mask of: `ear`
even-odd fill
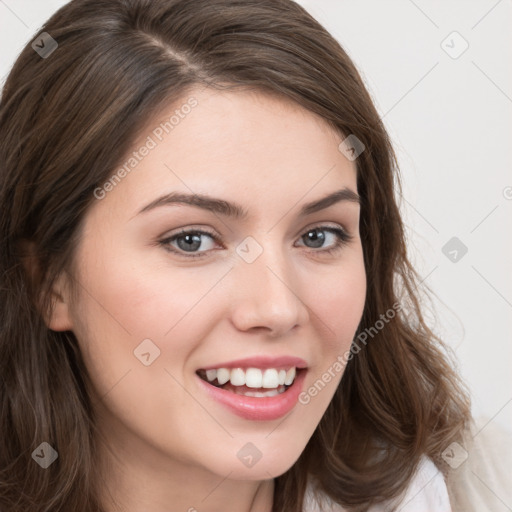
[[[52,287],[50,297],[51,304],[50,313],[46,313],[46,308],[42,308],[39,292],[42,281],[42,275],[37,254],[37,249],[34,243],[27,240],[22,240],[19,245],[22,254],[21,257],[27,276],[31,284],[31,289],[35,291],[38,311],[43,315],[43,319],[48,328],[55,331],[65,331],[72,330],[73,326],[70,307],[69,294],[69,277],[66,271],[62,271],[56,279]]]
[[[44,319],[48,328],[55,331],[69,331],[73,329],[68,291],[69,289],[69,278],[67,272],[63,271],[56,280],[52,288],[51,295],[51,308],[49,317]]]

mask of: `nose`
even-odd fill
[[[295,327],[305,325],[309,318],[308,308],[300,294],[302,287],[292,268],[292,262],[279,250],[271,250],[266,246],[261,255],[254,261],[250,263],[240,259],[235,266],[232,277],[233,281],[232,321],[236,328],[242,331],[268,331],[268,335],[272,337],[282,336]]]

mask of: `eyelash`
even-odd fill
[[[168,251],[188,259],[189,258],[201,258],[206,256],[209,251],[204,251],[197,253],[188,253],[184,251],[175,249],[170,246],[170,243],[186,235],[206,235],[212,238],[217,243],[221,242],[215,234],[206,230],[183,230],[160,241],[159,244],[163,246]],[[332,247],[328,249],[311,249],[311,252],[330,255],[336,253],[352,240],[352,235],[350,235],[343,229],[335,227],[319,225],[309,229],[300,237],[301,239],[308,233],[315,231],[326,231],[335,234],[337,238],[336,244]]]

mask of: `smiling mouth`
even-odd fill
[[[215,387],[241,395],[260,398],[276,396],[285,392],[293,383],[297,375],[306,370],[293,367],[286,368],[268,368],[264,369],[254,368],[222,368],[206,370],[200,369],[196,373],[202,380]]]

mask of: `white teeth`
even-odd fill
[[[289,385],[293,383],[296,374],[296,370],[295,367],[293,367],[287,371],[285,381],[285,385]]]
[[[206,370],[206,376],[208,380],[209,381],[211,382],[217,378],[217,370],[215,369],[209,369],[211,370]]]
[[[257,368],[249,368],[245,373],[245,386],[252,388],[261,388],[263,379],[261,370]]]
[[[276,369],[266,369],[263,375],[262,382],[262,386],[260,387],[267,388],[277,388],[279,384],[278,373]]]
[[[253,397],[272,397],[282,393],[286,390],[284,386],[281,386],[277,389],[273,389],[269,391],[264,392],[246,391],[238,390],[238,389],[234,391],[235,393],[236,394]]]
[[[292,367],[287,371],[283,369],[278,370],[273,368],[261,369],[252,367],[245,370],[241,368],[235,368],[231,369],[225,368],[212,369],[206,370],[206,379],[210,382],[217,380],[220,387],[229,381],[234,386],[246,386],[250,388],[259,388],[276,389],[280,386],[293,384],[296,374],[296,368]]]
[[[229,380],[230,380],[230,372],[228,369],[224,368],[220,368],[218,369],[217,370],[217,378],[219,385],[223,385],[224,384]]]
[[[241,386],[245,385],[246,380],[245,376],[245,372],[240,368],[235,368],[231,370],[231,374],[230,381],[232,385],[237,386]]]

